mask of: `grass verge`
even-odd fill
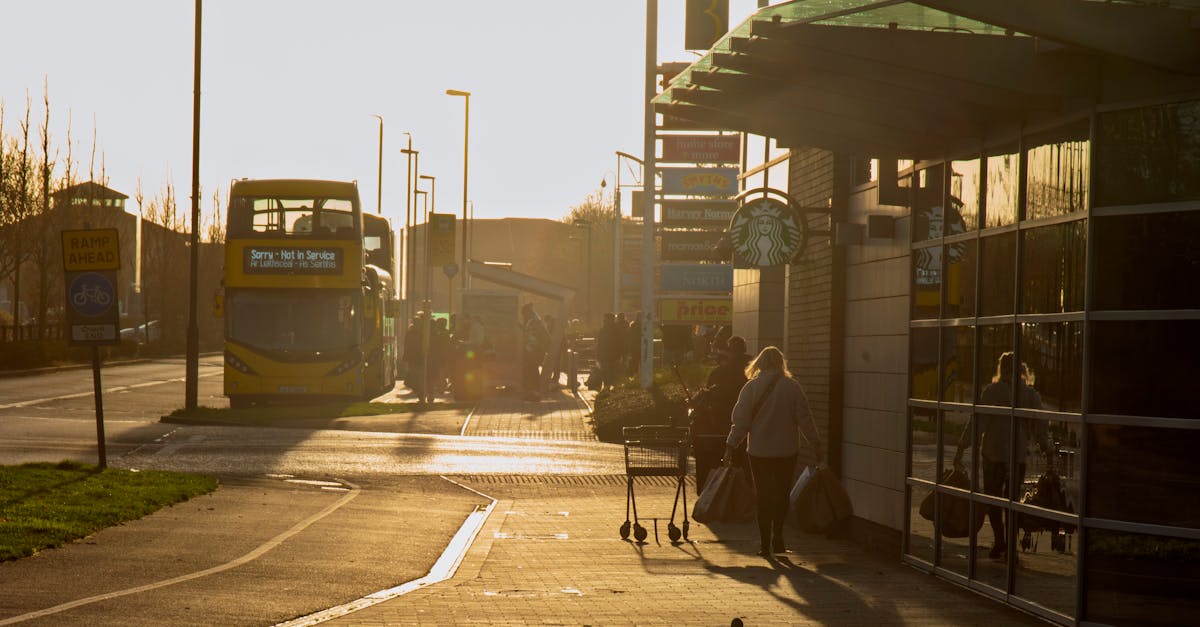
[[[360,402],[349,404],[300,405],[296,406],[267,406],[235,409],[229,408],[199,407],[192,411],[180,408],[172,412],[169,416],[260,426],[270,426],[302,420],[312,420],[359,416],[372,416],[438,410],[449,410],[470,409],[474,403],[460,402],[421,406],[416,403],[404,403],[400,404]]]
[[[65,461],[57,464],[39,463],[0,467],[0,561],[14,560],[85,537],[102,529],[145,516],[161,508],[213,491],[217,486],[217,479],[206,476],[147,470],[101,469],[91,465]]]

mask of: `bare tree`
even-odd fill
[[[202,217],[202,241],[209,243],[224,243],[226,234],[222,206],[219,189],[214,192],[212,209],[210,213]]]

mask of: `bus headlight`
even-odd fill
[[[227,350],[224,354],[224,359],[226,364],[242,374],[252,375],[257,374],[249,365],[232,353]]]

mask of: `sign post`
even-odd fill
[[[98,465],[102,470],[107,465],[105,440],[99,346],[119,344],[117,293],[117,272],[120,268],[118,232],[115,228],[101,229],[67,230],[62,232],[62,244],[66,291],[66,306],[69,344],[73,346],[90,346],[92,351],[93,386],[97,433]]]

